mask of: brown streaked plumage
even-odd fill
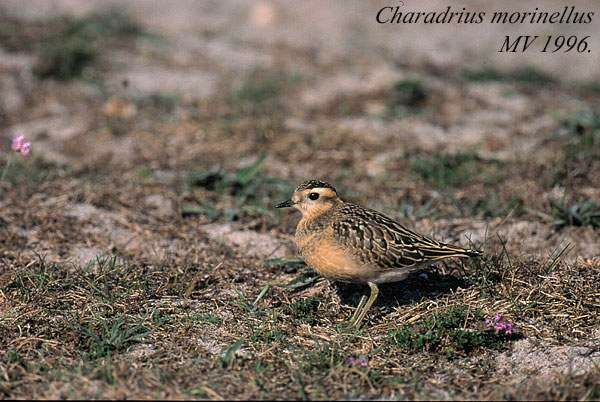
[[[302,211],[302,218],[297,226],[295,240],[300,252],[307,264],[325,278],[341,281],[367,283],[371,288],[371,295],[367,301],[364,295],[352,319],[352,324],[358,326],[377,297],[378,291],[377,284],[402,280],[411,272],[431,262],[450,257],[474,257],[482,254],[478,251],[449,245],[424,236],[410,230],[379,212],[361,207],[344,201],[339,198],[334,187],[325,182],[317,180],[308,180],[297,187],[291,199],[277,205],[276,207],[294,207]]]

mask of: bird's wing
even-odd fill
[[[429,238],[412,231],[382,214],[376,211],[363,208],[353,204],[346,203],[339,209],[337,218],[332,222],[334,237],[336,241],[353,250],[356,256],[360,258],[363,263],[376,264],[383,268],[407,268],[448,257],[467,257],[479,255],[479,252],[449,245]]]

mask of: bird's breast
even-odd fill
[[[332,228],[327,228],[321,231],[315,232],[307,231],[299,226],[296,233],[296,242],[300,252],[306,263],[314,269],[321,275],[326,278],[334,280],[357,282],[366,282],[372,274],[369,269],[359,262],[348,250],[333,239],[332,232]]]

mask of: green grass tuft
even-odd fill
[[[571,133],[577,135],[583,135],[589,132],[596,132],[600,130],[600,114],[595,112],[587,111],[581,111],[571,116],[566,118],[562,121],[562,125]]]
[[[80,77],[86,67],[96,60],[98,56],[98,51],[92,42],[88,39],[77,36],[68,36],[63,38],[50,41],[45,44],[38,61],[33,70],[38,77],[43,79],[52,78],[60,80],[68,80]]]
[[[315,350],[306,351],[302,357],[302,370],[305,372],[315,374],[325,375],[333,369],[340,366],[343,362],[343,358],[338,350],[327,345],[323,345]]]
[[[84,340],[85,345],[84,349],[87,349],[87,355],[89,359],[96,359],[110,356],[114,353],[118,353],[123,351],[128,347],[143,340],[150,332],[144,325],[128,323],[121,315],[104,320],[98,325],[79,326],[79,332]]]
[[[390,101],[392,105],[398,105],[415,106],[424,101],[428,98],[428,93],[423,82],[419,80],[408,79],[397,81],[394,85],[392,91],[392,97]]]
[[[31,186],[33,190],[39,184],[45,181],[54,179],[64,169],[55,164],[50,162],[35,154],[36,152],[34,143],[32,152],[33,156],[26,158],[16,155],[7,155],[5,161],[0,161],[0,176],[2,181],[7,182],[14,186]]]
[[[495,160],[485,160],[479,157],[476,153],[470,152],[461,152],[454,154],[450,154],[441,152],[436,154],[426,155],[418,155],[412,158],[410,165],[411,172],[436,188],[444,188],[458,186],[466,184],[475,180],[482,180],[486,183],[490,183],[497,182],[501,175],[501,168],[503,164],[499,161]]]
[[[166,92],[156,92],[141,96],[138,96],[133,99],[134,102],[139,108],[144,109],[166,113],[172,112],[177,106],[180,103],[181,99],[179,95],[174,93]]]
[[[590,92],[594,94],[600,94],[600,81],[587,81],[579,83],[579,88],[584,91]]]
[[[255,76],[252,76],[245,81],[239,89],[234,92],[234,97],[236,101],[245,104],[264,105],[277,99],[281,95],[283,86],[281,77],[273,77],[259,78]]]
[[[509,79],[510,79],[519,83],[537,85],[542,85],[554,83],[555,79],[550,75],[532,66],[518,69],[513,72],[509,75]]]
[[[567,226],[590,226],[594,228],[600,228],[600,206],[594,201],[590,199],[568,205],[563,201],[551,201],[551,214],[554,219],[554,224],[560,228]]]
[[[405,350],[429,350],[437,348],[441,342],[437,332],[427,331],[421,334],[417,329],[407,326],[397,330],[391,330],[388,335],[390,340],[395,344]]]
[[[592,177],[595,166],[600,160],[600,113],[589,111],[582,111],[566,118],[561,122],[568,135],[567,141],[563,146],[559,161],[555,163],[554,178],[554,184],[558,184],[562,185],[570,179],[581,177]]]
[[[314,296],[301,300],[297,301],[288,306],[288,310],[294,319],[307,324],[312,325],[316,324],[318,320],[317,312],[320,304],[320,299]]]
[[[189,173],[188,182],[191,188],[200,187],[210,192],[207,197],[203,197],[196,203],[186,203],[181,213],[185,216],[200,214],[205,216],[211,220],[223,219],[229,221],[237,220],[243,217],[261,217],[266,219],[269,223],[274,224],[278,222],[278,218],[281,213],[273,208],[274,204],[288,198],[294,187],[287,181],[262,174],[262,168],[267,155],[262,154],[253,162],[246,166],[242,167],[231,173],[226,172],[220,169],[204,170],[196,170]],[[217,205],[216,201],[221,201],[221,205]]]
[[[555,79],[548,74],[532,66],[524,67],[508,72],[503,72],[491,67],[486,67],[479,69],[467,69],[463,71],[462,77],[468,81],[481,82],[488,82],[492,81],[507,82],[514,82],[522,84],[537,85],[541,85],[554,83]]]
[[[195,313],[197,314],[192,314],[187,317],[186,321],[194,325],[200,324],[201,325],[208,324],[218,326],[222,324],[223,322],[222,318],[217,315],[210,313]]]
[[[455,329],[449,333],[452,343],[457,349],[466,353],[469,353],[479,348],[485,348],[499,350],[504,348],[506,342],[509,338],[504,335],[492,331],[470,330]]]
[[[422,106],[429,96],[428,91],[422,81],[411,79],[396,81],[392,88],[390,96],[387,103],[386,116],[390,118],[401,118],[416,111],[418,107]]]
[[[85,69],[93,63],[99,56],[100,50],[107,40],[119,37],[131,37],[142,33],[142,29],[125,13],[116,9],[110,9],[103,12],[97,13],[81,18],[64,18],[61,31],[49,37],[44,43],[39,54],[38,60],[32,71],[42,79],[52,78],[63,81],[81,77]]]
[[[277,330],[272,330],[266,331],[261,328],[256,330],[255,330],[250,339],[252,342],[259,343],[270,344],[276,342],[284,341],[287,337],[287,333],[285,331]]]
[[[222,350],[220,358],[222,368],[232,367],[231,366],[235,360],[237,353],[243,344],[243,339],[238,339],[230,345]]]
[[[261,115],[271,115],[274,111],[283,109],[284,95],[291,86],[302,78],[296,74],[289,75],[284,73],[267,73],[263,71],[255,71],[247,77],[239,87],[234,90],[230,98],[230,102],[233,108],[239,113],[252,116]]]
[[[388,340],[393,344],[408,351],[418,352],[420,351],[443,352],[451,357],[456,352],[469,353],[479,348],[503,349],[510,337],[482,328],[483,312],[480,310],[469,310],[463,307],[453,307],[446,311],[438,313],[422,320],[413,326],[405,326],[398,329],[389,330]]]
[[[463,76],[466,80],[479,82],[494,81],[502,81],[507,77],[497,69],[488,67],[485,67],[480,69],[468,69],[463,71]]]
[[[600,160],[600,113],[586,112],[580,112],[570,118],[564,120],[563,125],[571,134],[570,140],[564,150],[565,158],[567,161],[588,160]]]

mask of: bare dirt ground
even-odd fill
[[[581,55],[497,55],[498,40],[516,27],[376,26],[373,16],[383,2],[145,2],[7,1],[0,3],[0,257],[0,395],[5,398],[327,399],[600,399],[600,288],[600,50],[598,22],[578,27],[527,27],[516,32],[591,34],[592,53]],[[306,178],[321,178],[335,184],[342,197],[384,212],[419,231],[445,241],[478,247],[486,253],[482,259],[434,265],[402,282],[382,287],[382,296],[359,331],[345,325],[365,288],[320,280],[297,257],[292,241],[297,215],[271,208]],[[499,313],[517,329],[509,335],[490,330],[484,321]],[[33,146],[28,158],[10,151],[11,137],[23,133]],[[446,2],[421,2],[423,9],[442,9]],[[463,6],[488,10],[489,3],[467,1]],[[505,9],[523,9],[522,2],[504,2]],[[594,2],[577,1],[574,6],[593,10]],[[549,0],[544,7],[561,9],[563,3]]]

